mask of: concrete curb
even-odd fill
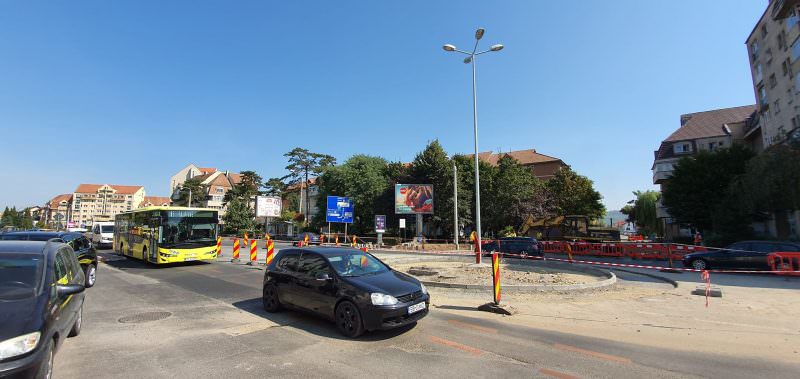
[[[670,284],[675,288],[679,288],[679,283],[675,280],[654,274],[639,272],[631,270],[622,269],[615,267],[610,270],[615,270],[624,272],[636,275],[644,276],[656,279]]]
[[[536,262],[552,268],[557,268],[567,271],[577,272],[606,278],[607,279],[592,283],[565,285],[502,285],[503,292],[575,292],[596,290],[614,285],[617,281],[616,275],[610,271],[593,267],[581,267],[559,262],[538,261]],[[403,258],[394,260],[390,258],[385,260],[389,265],[396,264],[403,264],[420,262],[430,262],[453,261],[461,262],[466,261],[472,262],[475,257],[443,256],[433,257]],[[424,284],[431,287],[475,290],[488,291],[492,292],[492,286],[488,285],[449,283],[445,283],[432,281],[428,281],[417,278]],[[524,265],[519,262],[505,260],[504,263],[511,265]]]

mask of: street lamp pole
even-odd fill
[[[475,33],[475,44],[472,52],[468,52],[459,50],[452,44],[444,44],[443,49],[449,52],[456,52],[468,55],[464,60],[464,64],[472,64],[473,115],[474,143],[475,179],[475,220],[476,242],[476,262],[480,264],[481,260],[481,233],[480,194],[480,184],[479,163],[477,105],[476,74],[476,63],[475,65],[476,56],[489,52],[494,52],[502,50],[504,46],[501,44],[495,44],[488,50],[477,52],[478,43],[485,33],[485,29],[479,27]]]

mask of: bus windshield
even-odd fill
[[[185,211],[167,211],[163,212],[161,225],[162,229],[160,244],[164,247],[181,248],[187,248],[211,246],[216,244],[217,225],[218,221],[215,213],[208,211],[200,211],[189,210]]]

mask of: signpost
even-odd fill
[[[378,246],[382,246],[382,236],[384,232],[385,234],[386,228],[386,216],[384,215],[376,215],[375,218],[375,230],[377,234],[377,242]]]
[[[353,204],[348,197],[332,196],[327,196],[326,216],[326,220],[329,224],[328,231],[330,234],[330,223],[345,223],[345,239],[347,236],[347,224],[352,223],[353,222],[354,210]]]
[[[269,225],[272,217],[280,217],[282,209],[282,201],[280,197],[268,196],[256,196],[256,217],[265,217],[264,227],[265,225],[265,232],[269,233]]]

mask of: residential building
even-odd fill
[[[784,143],[791,138],[800,140],[800,77],[800,38],[799,8],[800,0],[770,0],[763,14],[746,40],[754,92],[758,107],[757,117],[745,131],[745,136],[758,135],[763,143],[755,151],[760,151],[773,145]]]
[[[731,108],[727,108],[681,115],[680,120],[681,126],[661,143],[659,149],[654,152],[654,162],[652,166],[653,178],[653,183],[662,187],[671,177],[675,165],[681,158],[696,154],[700,151],[711,151],[729,147],[734,143],[752,144],[754,140],[747,137],[747,129],[755,115],[757,105],[747,105]],[[680,235],[686,236],[689,232],[685,230],[681,231],[680,226],[675,224],[659,200],[657,204],[657,214],[666,238],[671,239]]]
[[[60,194],[48,201],[44,208],[43,220],[48,228],[64,228],[71,212],[72,194]]]
[[[206,192],[202,194],[193,194],[192,199],[192,206],[205,207],[219,210],[220,217],[226,213],[227,207],[224,203],[225,194],[233,188],[233,186],[241,182],[242,178],[241,174],[224,171],[220,171],[215,168],[202,168],[198,167],[193,164],[190,164],[171,177],[170,182],[171,193],[174,195],[178,188],[189,179],[195,178],[201,181],[201,184],[206,187]]]
[[[538,153],[534,148],[527,150],[522,150],[496,153],[490,152],[482,152],[478,154],[480,160],[495,166],[502,156],[507,155],[517,160],[521,165],[530,169],[537,178],[547,180],[553,177],[557,171],[563,167],[570,167],[559,158]],[[475,155],[471,154],[467,157],[472,157]]]
[[[171,199],[168,197],[149,196],[145,196],[142,202],[139,206],[139,208],[147,207],[152,206],[169,206],[171,203]]]
[[[67,220],[78,225],[90,226],[96,221],[113,221],[116,214],[138,208],[144,199],[145,195],[144,187],[140,186],[97,184],[80,184],[72,195],[71,211]]]
[[[299,214],[308,214],[309,221],[316,217],[324,217],[324,211],[322,214],[317,204],[319,194],[319,190],[316,177],[312,177],[305,183],[301,182],[287,186],[285,194],[296,192],[298,193],[298,202],[297,209],[290,209],[290,205],[287,196],[283,196],[282,209],[287,210],[295,210]],[[308,212],[304,211],[308,205]]]

